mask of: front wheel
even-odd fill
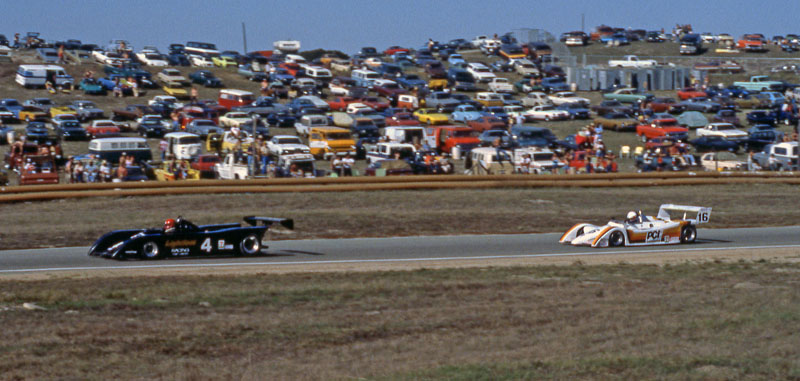
[[[695,241],[696,237],[696,229],[695,227],[691,225],[686,225],[681,231],[681,235],[680,237],[681,243],[692,243]]]
[[[142,259],[156,259],[160,258],[161,254],[160,248],[156,242],[152,241],[148,241],[141,246],[140,253]]]
[[[612,232],[610,236],[609,237],[609,246],[615,247],[624,246],[625,242],[624,236],[622,232],[617,230],[617,231]]]
[[[250,234],[242,239],[239,245],[240,253],[246,255],[254,255],[260,253],[261,249],[261,244],[260,240],[256,234]]]

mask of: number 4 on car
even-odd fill
[[[239,223],[208,225],[196,225],[183,218],[167,219],[163,228],[159,228],[113,231],[104,235],[96,241],[89,251],[89,256],[97,256],[122,260],[127,259],[159,259],[169,257],[234,255],[261,255],[263,236],[275,223],[288,229],[293,229],[293,220],[285,218],[262,217],[248,216],[243,219],[250,226],[243,226]]]
[[[692,243],[696,240],[697,234],[696,225],[709,222],[711,207],[705,207],[664,204],[660,208],[656,217],[643,215],[640,211],[630,211],[624,220],[613,219],[605,225],[601,226],[584,223],[579,223],[568,230],[561,238],[559,242],[565,244],[596,247],[658,245],[665,244]]]

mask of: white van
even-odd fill
[[[320,67],[314,66],[309,66],[304,70],[307,76],[320,82],[327,85],[332,79],[332,73],[328,69]]]
[[[46,82],[49,81],[55,86],[61,86],[69,83],[73,83],[73,77],[65,72],[63,67],[55,65],[20,65],[16,74],[16,82],[23,87],[44,87]]]
[[[352,71],[351,76],[356,82],[356,86],[371,88],[373,84],[374,80],[381,78],[378,73],[370,70],[362,69],[357,69]]]
[[[89,142],[89,154],[95,155],[98,159],[105,160],[114,164],[118,163],[120,157],[123,153],[134,156],[136,162],[144,162],[152,159],[152,154],[149,146],[145,138],[131,137],[114,137],[110,138],[102,138],[94,139]]]
[[[198,135],[185,132],[173,132],[165,135],[164,137],[168,143],[167,154],[171,154],[175,159],[182,160],[189,160],[201,154],[202,141]]]

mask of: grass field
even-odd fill
[[[88,246],[101,235],[109,230],[160,226],[164,219],[181,215],[199,224],[241,221],[242,216],[255,215],[294,218],[296,227],[293,233],[272,235],[276,239],[290,239],[427,235],[548,232],[564,231],[579,221],[603,223],[613,216],[622,217],[631,207],[654,215],[662,202],[713,207],[710,228],[793,225],[800,219],[800,210],[786,206],[796,204],[797,186],[766,185],[690,186],[638,188],[558,188],[367,192],[271,194],[200,195],[80,199],[0,205],[0,214],[7,223],[0,232],[0,248],[64,246]]]
[[[621,264],[601,266],[524,267],[357,273],[181,277],[146,277],[0,282],[0,313],[5,328],[0,333],[0,379],[244,379],[248,380],[365,379],[395,380],[414,379],[470,380],[573,379],[798,379],[800,370],[797,327],[800,323],[799,265],[759,262],[646,266]],[[27,310],[20,305],[31,302],[45,310]]]

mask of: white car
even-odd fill
[[[692,243],[696,240],[697,234],[696,228],[699,223],[708,223],[712,208],[708,207],[688,206],[668,204],[662,204],[656,217],[647,216],[638,211],[630,211],[624,220],[617,220],[613,219],[606,224],[601,226],[584,223],[577,224],[572,227],[560,238],[559,242],[563,244],[597,247],[620,246],[636,246],[687,243]]]
[[[148,105],[154,105],[160,103],[168,103],[173,105],[175,109],[183,108],[184,104],[178,101],[176,97],[168,95],[156,95],[152,100],[148,101]]]
[[[302,141],[298,136],[290,135],[276,135],[266,143],[271,155],[279,156],[285,154],[310,153],[310,148],[302,142]]]
[[[244,112],[233,111],[227,113],[219,118],[219,126],[224,128],[239,127],[240,125],[248,123],[252,121],[252,117],[248,114]]]
[[[540,106],[536,106],[531,109],[527,111],[523,114],[527,121],[534,120],[542,120],[546,121],[557,120],[564,120],[569,119],[570,116],[568,111],[560,110],[556,109],[553,105],[542,105]]]
[[[586,98],[577,96],[575,93],[568,91],[562,91],[549,95],[548,97],[551,101],[556,106],[568,103],[577,103],[586,106],[590,105],[590,100]]]
[[[522,105],[528,107],[532,107],[542,105],[551,105],[553,104],[549,97],[545,93],[541,92],[530,92],[524,96],[521,100]]]
[[[729,123],[711,123],[704,127],[696,130],[696,134],[698,137],[703,136],[717,136],[729,140],[737,141],[746,139],[748,136],[747,132],[738,129],[733,125]]]
[[[723,151],[718,152],[709,152],[702,155],[700,159],[700,162],[703,168],[707,171],[729,171],[747,169],[747,162],[738,159],[734,153]]]
[[[517,73],[523,76],[527,76],[536,75],[540,74],[540,72],[533,62],[527,59],[519,59],[517,60],[513,60],[512,66]]]
[[[467,70],[477,81],[482,82],[490,82],[497,77],[487,66],[481,63],[469,63],[467,66]]]
[[[172,68],[167,68],[161,70],[157,75],[157,79],[163,83],[178,83],[185,84],[189,81],[183,76],[179,70]]]
[[[512,118],[516,118],[518,116],[522,115],[524,116],[525,109],[521,106],[517,105],[505,105],[507,106],[503,106],[503,110],[508,116]]]
[[[497,93],[513,93],[514,89],[513,84],[507,78],[501,77],[497,77],[490,82],[488,86],[490,91]]]
[[[213,67],[215,66],[213,62],[210,57],[202,55],[189,55],[189,61],[192,66],[203,67]]]
[[[139,61],[143,64],[149,66],[163,67],[168,66],[168,63],[160,53],[154,52],[141,52],[136,54]]]

